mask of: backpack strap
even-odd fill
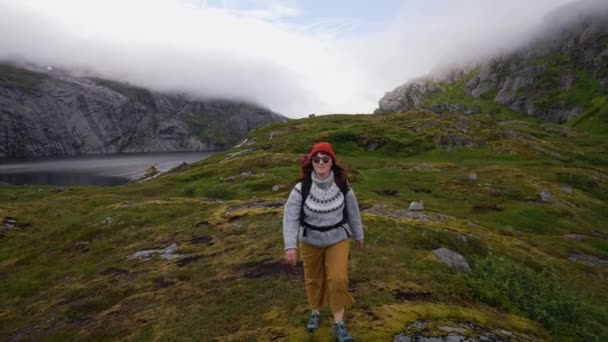
[[[334,180],[342,193],[344,198],[343,217],[341,221],[338,225],[338,227],[342,227],[345,231],[348,238],[350,238],[350,234],[348,230],[344,225],[347,221],[347,192],[351,190],[350,184],[346,175],[343,173],[335,177]]]
[[[305,202],[310,192],[310,190],[312,186],[312,178],[309,176],[303,179],[301,183],[301,196],[302,196],[300,212],[300,225],[305,227],[304,230],[303,235],[306,236],[306,226],[304,226],[304,216],[305,218],[304,208]]]
[[[346,175],[342,174],[341,174],[336,181],[336,182],[340,189],[343,194],[344,200],[343,214],[343,218],[340,224],[343,228],[348,238],[350,238],[350,234],[348,230],[343,224],[347,222],[347,194],[350,189],[351,189],[350,184]]]

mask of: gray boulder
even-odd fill
[[[447,265],[460,271],[467,273],[472,271],[467,261],[463,256],[448,249],[443,247],[442,247],[435,250],[433,250],[433,254],[438,257],[440,261]]]
[[[411,203],[408,209],[408,210],[413,211],[420,211],[424,210],[424,202],[420,200],[421,201],[417,201],[411,202]]]

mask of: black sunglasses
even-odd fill
[[[332,159],[328,156],[324,156],[322,157],[318,156],[314,156],[312,159],[314,163],[319,163],[321,161],[326,164],[330,162],[331,160]]]

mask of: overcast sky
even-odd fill
[[[216,97],[242,99],[258,103],[292,118],[307,116],[311,113],[371,113],[384,93],[412,78],[426,74],[437,66],[464,62],[511,48],[523,42],[537,28],[545,14],[570,0],[393,0],[371,1],[343,0],[110,0],[0,0],[0,59],[19,59],[43,65],[84,70],[102,77],[124,81],[162,91],[182,91],[201,97]],[[593,0],[598,3],[608,0]]]

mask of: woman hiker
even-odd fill
[[[320,308],[325,304],[330,304],[334,320],[334,335],[338,341],[352,341],[343,320],[346,307],[350,306],[355,301],[348,292],[348,263],[351,236],[356,242],[357,248],[362,249],[364,245],[364,235],[357,200],[344,171],[336,162],[336,156],[331,145],[325,141],[313,144],[312,151],[302,158],[300,182],[295,185],[285,205],[283,224],[283,231],[285,247],[285,260],[292,265],[296,265],[298,245],[303,263],[306,295],[312,312],[306,328],[310,332],[314,332],[320,325]]]

